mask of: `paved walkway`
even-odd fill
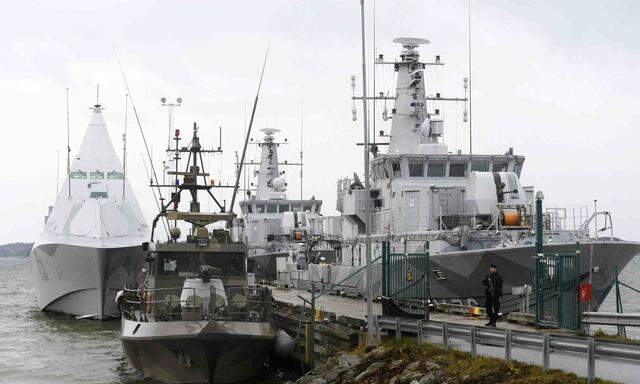
[[[366,302],[363,298],[357,299],[326,294],[317,299],[316,304],[316,308],[342,315],[357,318],[366,319],[367,308]],[[430,319],[434,321],[439,321],[455,324],[483,326],[488,320],[483,317],[471,317],[434,312],[430,314]],[[301,305],[304,302],[297,296],[299,295],[310,301],[311,295],[308,291],[292,289],[284,290],[272,289],[273,297],[278,301]],[[510,328],[515,330],[535,332],[549,332],[549,330],[539,329],[533,327],[504,321],[498,323],[498,328]],[[373,315],[381,315],[381,304],[373,302]],[[553,329],[553,333],[563,333],[559,330]]]

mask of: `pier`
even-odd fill
[[[431,312],[428,320],[420,320],[382,316],[382,304],[374,302],[373,307],[382,339],[391,338],[398,340],[408,337],[420,342],[432,343],[478,355],[518,361],[542,366],[544,370],[559,369],[587,377],[590,383],[597,377],[622,382],[634,382],[640,374],[640,343],[622,340],[608,340],[585,336],[559,329],[539,328],[510,321],[501,321],[496,328],[482,326],[487,320],[482,316],[467,316],[438,312]],[[304,308],[302,297],[311,300],[311,292],[295,289],[272,289],[273,296],[277,303],[277,324],[296,339],[296,351],[294,357],[310,366],[317,360],[332,356],[339,351],[352,350],[366,341],[366,303],[364,299],[327,295],[322,296],[316,300],[315,328],[314,337],[310,336],[311,313],[308,307]],[[313,355],[308,349],[313,346]]]

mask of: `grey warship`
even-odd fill
[[[30,254],[31,266],[35,291],[39,308],[46,311],[102,320],[121,317],[114,300],[116,293],[123,285],[138,281],[144,257],[140,245],[148,237],[148,229],[132,188],[125,176],[125,169],[115,152],[104,118],[102,105],[98,101],[91,109],[91,117],[80,147],[73,160],[69,159],[66,177],[55,203],[45,220],[44,228]]]
[[[470,80],[465,78],[462,83],[465,94],[463,98],[444,97],[430,82],[430,72],[445,64],[438,55],[430,62],[421,62],[418,47],[430,43],[424,38],[398,38],[393,41],[403,46],[398,59],[387,61],[382,54],[376,57],[375,65],[392,68],[396,78],[395,94],[377,90],[369,100],[381,104],[382,121],[391,121],[390,131],[381,128],[380,136],[389,140],[371,144],[371,191],[368,197],[358,177],[340,179],[337,184],[337,206],[342,224],[332,235],[341,239],[336,266],[353,268],[354,274],[364,264],[366,215],[370,215],[372,259],[379,259],[384,241],[390,241],[392,250],[405,253],[422,252],[425,242],[429,241],[430,261],[429,270],[409,271],[415,275],[429,275],[431,302],[484,306],[483,288],[480,282],[491,264],[497,264],[505,278],[502,310],[506,312],[517,310],[520,300],[511,289],[532,284],[534,272],[535,240],[534,186],[522,185],[520,179],[525,158],[510,149],[501,154],[486,154],[451,152],[444,140],[444,108],[447,103],[464,102],[463,121],[467,121],[466,95]],[[544,241],[545,252],[559,253],[574,252],[578,241],[581,247],[580,260],[582,282],[591,281],[593,288],[592,310],[597,310],[611,289],[616,265],[621,270],[640,250],[640,243],[615,238],[610,211],[591,211],[586,207],[552,207],[545,208],[543,215]],[[381,295],[382,282],[380,261],[372,264],[373,295]],[[364,270],[355,279],[359,292],[365,294]],[[392,107],[388,110],[386,102],[392,102]],[[370,210],[364,208],[368,198]],[[352,118],[356,120],[355,103]],[[380,149],[387,146],[386,154]]]
[[[160,212],[153,222],[150,241],[143,246],[147,251],[144,280],[139,287],[123,290],[120,299],[122,322],[120,338],[126,355],[134,367],[143,372],[144,376],[168,383],[232,383],[244,381],[258,375],[277,335],[271,317],[272,300],[268,289],[248,285],[246,259],[247,247],[244,243],[232,241],[227,228],[216,228],[216,224],[230,224],[234,216],[220,205],[211,192],[214,185],[208,182],[201,154],[221,151],[201,148],[196,124],[188,147],[179,147],[180,136],[179,129],[175,133],[175,148],[171,150],[175,156],[176,170],[168,173],[176,178],[175,183],[162,186],[175,189],[169,201],[164,203]],[[219,213],[200,212],[199,191],[205,191],[221,209]],[[155,232],[161,221],[169,227],[170,239],[166,241],[154,241]],[[178,211],[181,192],[189,192],[191,199],[188,212]],[[186,171],[178,171],[177,162],[183,155],[188,156]],[[191,224],[185,239],[181,240],[180,222]]]
[[[260,162],[248,162],[242,166],[252,166],[259,165],[259,169],[253,174],[258,177],[254,188],[247,188],[244,200],[239,202],[242,215],[234,221],[234,235],[246,242],[249,247],[248,255],[249,269],[258,281],[270,283],[279,279],[288,284],[304,281],[308,264],[319,263],[330,264],[335,262],[335,246],[339,242],[332,242],[324,236],[325,219],[321,213],[322,201],[313,196],[308,199],[293,199],[287,196],[287,184],[280,169],[284,166],[302,166],[302,163],[280,161],[278,155],[278,147],[289,143],[285,141],[276,141],[275,135],[280,131],[272,128],[261,129],[264,134],[263,140],[252,142],[260,147]],[[300,276],[294,276],[292,281],[290,271],[299,271]]]

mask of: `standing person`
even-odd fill
[[[481,283],[485,286],[485,292],[486,302],[485,304],[486,312],[490,322],[485,325],[495,327],[500,308],[500,299],[502,295],[503,283],[503,278],[497,271],[497,266],[494,264],[490,264],[490,272]]]

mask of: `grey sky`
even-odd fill
[[[177,110],[176,123],[184,132],[197,120],[207,143],[218,142],[218,125],[223,127],[224,155],[213,161],[216,177],[232,183],[234,151],[241,149],[245,112],[250,110],[266,45],[272,45],[254,128],[276,127],[293,143],[280,156],[293,162],[299,155],[300,104],[304,103],[305,195],[323,199],[325,215],[335,213],[335,180],[362,169],[360,149],[354,145],[362,136],[361,121],[351,122],[350,74],[360,75],[359,1],[201,1],[177,2],[104,0],[99,2],[46,0],[11,2],[0,15],[0,97],[3,145],[0,242],[35,240],[41,230],[46,207],[55,199],[56,159],[60,150],[60,172],[65,173],[65,87],[70,89],[72,154],[76,151],[89,119],[89,106],[95,102],[95,84],[100,84],[104,113],[114,144],[120,149],[125,91],[112,48],[118,49],[145,132],[153,146],[155,163],[161,161],[167,133],[167,116],[158,99],[184,97],[184,105]],[[474,153],[502,153],[510,147],[526,157],[522,183],[544,190],[548,203],[591,205],[596,197],[600,207],[611,211],[618,236],[637,240],[638,194],[638,88],[640,80],[640,3],[628,1],[472,1]],[[443,95],[462,95],[462,78],[467,74],[467,1],[376,1],[376,48],[388,58],[396,57],[399,47],[390,41],[400,35],[430,38],[432,44],[421,49],[424,58],[439,54],[447,65],[444,73],[433,79],[443,84]],[[130,114],[129,137],[130,180],[148,220],[155,213],[142,162],[140,136]],[[452,150],[468,151],[468,127],[461,122],[461,106],[445,107],[445,139]],[[390,90],[392,72],[377,70],[378,90]],[[290,196],[299,196],[297,169],[287,170]],[[371,38],[372,22],[370,3],[368,33]],[[257,158],[253,148],[248,158]]]

